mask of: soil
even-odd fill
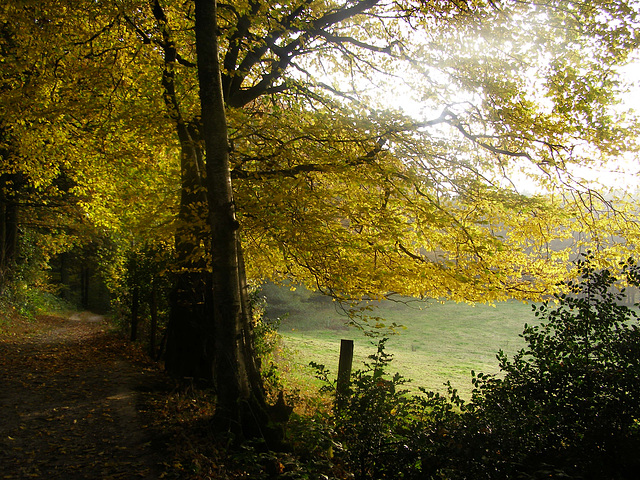
[[[161,477],[163,454],[154,443],[150,416],[145,407],[169,387],[161,371],[120,338],[111,332],[104,317],[86,312],[65,317],[44,316],[12,327],[0,326],[0,479],[153,479]]]

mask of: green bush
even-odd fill
[[[637,478],[640,461],[640,331],[635,310],[624,305],[624,291],[616,287],[617,278],[609,271],[596,269],[592,256],[586,256],[577,262],[577,280],[566,284],[566,293],[532,308],[542,323],[526,326],[522,335],[528,345],[510,359],[501,351],[498,356],[501,372],[498,376],[472,373],[474,389],[471,402],[466,405],[449,386],[450,399],[431,392],[409,396],[403,386],[406,382],[399,374],[389,377],[386,372],[392,357],[384,352],[385,340],[381,341],[365,367],[352,375],[349,398],[332,415],[336,458],[358,479],[536,479],[540,478],[625,479]],[[620,265],[626,282],[632,285],[640,284],[640,267],[630,260]],[[335,385],[322,365],[312,364],[328,390],[335,393]]]
[[[446,437],[446,431],[458,416],[453,405],[460,401],[452,390],[454,403],[436,393],[426,392],[422,395],[409,395],[404,386],[408,381],[399,374],[391,376],[386,372],[393,356],[385,352],[386,337],[378,343],[376,352],[372,354],[362,370],[358,370],[352,374],[349,395],[334,407],[333,416],[335,440],[335,454],[338,462],[343,462],[358,480],[371,479],[418,479],[429,478],[439,470],[444,463],[442,458],[447,458],[447,441],[434,442],[433,437]],[[323,390],[335,394],[335,382],[329,378],[329,371],[322,365],[311,363],[316,369],[317,377],[324,382]]]
[[[595,479],[636,478],[640,462],[640,335],[635,311],[623,305],[624,291],[615,291],[616,278],[607,270],[595,269],[592,257],[586,256],[577,263],[579,279],[566,285],[568,293],[556,296],[557,306],[548,301],[534,308],[535,315],[544,321],[538,326],[525,325],[523,336],[529,346],[509,360],[502,351],[498,356],[503,378],[479,374],[473,379],[475,387],[471,404],[466,407],[458,434],[458,447],[452,463],[462,479],[475,472],[485,478],[578,478]],[[622,266],[630,284],[638,284],[638,268],[631,260]]]

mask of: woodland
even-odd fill
[[[621,304],[613,286],[637,286],[636,249],[639,233],[636,200],[638,120],[632,106],[640,37],[639,6],[631,0],[581,2],[553,0],[295,0],[276,2],[248,0],[10,0],[0,5],[0,293],[4,310],[25,313],[40,291],[54,294],[87,310],[104,310],[181,388],[210,401],[204,436],[219,449],[265,460],[251,478],[571,478],[629,478],[638,466],[633,449],[640,444],[639,341],[634,311]],[[331,297],[354,325],[375,329],[379,319],[366,303],[420,297],[472,303],[516,299],[535,302],[543,326],[527,326],[523,335],[530,345],[513,359],[498,355],[505,379],[477,375],[472,403],[427,392],[419,398],[402,394],[403,378],[385,376],[390,360],[381,341],[369,364],[352,377],[352,396],[345,406],[307,415],[264,360],[273,334],[259,309],[260,285],[267,281],[287,285],[300,284]],[[192,478],[226,478],[207,473],[201,458]],[[332,382],[322,364],[315,366],[330,395]],[[287,452],[290,469],[273,452]]]

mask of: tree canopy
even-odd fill
[[[339,296],[381,295],[392,292],[473,300],[538,295],[556,281],[568,252],[547,248],[553,239],[570,239],[574,231],[608,231],[577,211],[585,208],[558,189],[564,183],[580,201],[594,201],[587,207],[607,208],[602,199],[583,189],[570,166],[599,164],[635,148],[636,126],[628,112],[616,107],[624,86],[617,69],[631,58],[637,45],[637,12],[628,3],[506,2],[402,2],[366,1],[335,3],[308,2],[224,2],[219,5],[219,35],[223,90],[229,118],[232,173],[251,277],[259,278],[292,276]],[[60,9],[43,2],[15,1],[3,7],[3,143],[10,146],[3,158],[7,173],[19,170],[25,181],[41,192],[65,178],[83,213],[104,227],[149,233],[172,217],[178,167],[171,159],[178,147],[168,118],[197,130],[199,118],[193,5],[164,2],[60,2]],[[508,181],[521,170],[557,197],[522,194]],[[607,239],[590,236],[604,247]]]

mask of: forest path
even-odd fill
[[[83,311],[66,318],[43,316],[8,331],[0,326],[0,479],[26,479],[30,478],[57,479],[157,479],[161,460],[152,447],[148,416],[145,412],[145,404],[158,388],[167,388],[163,376],[155,366],[145,363],[143,355],[138,355],[121,339],[108,332],[108,325],[102,316]]]

